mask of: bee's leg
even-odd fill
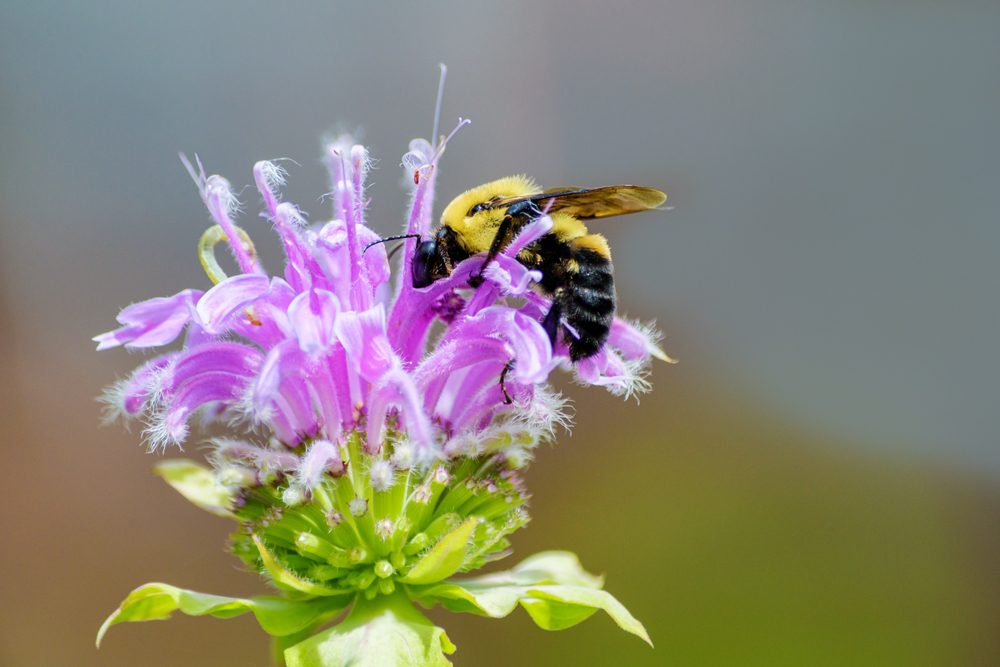
[[[542,325],[549,338],[554,351],[557,341],[557,337],[561,322],[562,316],[562,305],[563,289],[559,287],[554,294],[550,308],[543,321]]]
[[[529,220],[540,215],[539,209],[531,201],[523,201],[511,205],[507,210],[505,216],[499,226],[485,258],[477,274],[469,277],[469,285],[475,288],[483,283],[482,273],[497,256],[503,248],[513,240],[514,221],[520,219]]]
[[[485,258],[477,274],[470,275],[469,280],[469,285],[475,288],[479,287],[484,281],[483,273],[486,268],[496,257],[502,249],[509,241],[512,234],[513,226],[513,218],[508,215],[504,217],[499,226]]]
[[[514,402],[507,390],[505,382],[508,374],[514,365],[514,360],[512,359],[507,362],[502,371],[500,377],[499,384],[504,397],[504,405],[510,405]]]

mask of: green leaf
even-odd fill
[[[219,618],[229,618],[252,612],[263,629],[271,635],[278,636],[288,635],[299,631],[324,618],[328,619],[345,608],[351,601],[351,596],[329,597],[295,601],[272,596],[264,596],[249,598],[236,598],[200,593],[161,583],[150,583],[133,590],[114,612],[105,620],[98,632],[96,642],[98,647],[109,628],[117,623],[168,619],[176,610],[191,616],[209,615]]]
[[[304,593],[315,596],[337,596],[351,592],[346,589],[338,589],[323,585],[303,578],[285,567],[278,560],[267,548],[263,540],[255,533],[252,538],[259,552],[264,566],[276,585],[284,589]]]
[[[159,462],[154,467],[154,473],[161,477],[172,487],[188,500],[200,508],[219,516],[234,518],[231,511],[233,495],[227,487],[218,482],[212,470],[194,461],[186,459],[172,459]]]
[[[576,585],[597,589],[603,588],[603,577],[591,574],[585,571],[574,553],[566,551],[545,551],[528,557],[509,571],[497,573],[464,581],[468,582],[495,583],[500,581],[525,585],[533,585],[546,583],[553,584]]]
[[[605,611],[620,628],[641,638],[652,646],[652,643],[644,627],[616,598],[606,591],[576,586],[545,585],[529,589],[527,593],[529,597],[519,601],[539,627],[550,630],[558,630],[570,627],[586,619],[598,609]]]
[[[511,570],[474,578],[445,581],[431,586],[409,586],[409,593],[424,606],[439,604],[452,611],[472,613],[497,618],[507,616],[519,605],[524,608],[538,626],[548,630],[566,629],[585,620],[598,610],[603,610],[623,629],[652,644],[644,626],[629,613],[627,609],[608,592],[601,590],[603,579],[585,572],[574,554],[567,552],[542,552],[526,559]]]
[[[379,596],[371,601],[360,599],[345,621],[286,650],[285,657],[287,667],[329,667],[335,665],[350,665],[354,667],[445,667],[452,664],[444,655],[454,653],[455,648],[443,630],[437,627],[421,614],[403,594],[398,592],[389,596]]]
[[[470,537],[481,520],[474,516],[468,518],[455,528],[446,534],[428,551],[400,581],[409,584],[429,584],[440,581],[457,572],[465,560]]]

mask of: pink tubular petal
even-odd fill
[[[353,283],[351,276],[350,266],[349,237],[347,231],[347,223],[339,218],[326,224],[317,232],[309,232],[309,240],[313,249],[313,255],[325,281],[337,295],[340,303],[346,305],[351,303],[351,290]]]
[[[302,459],[298,472],[298,481],[306,488],[313,489],[321,480],[323,475],[327,473],[338,475],[344,472],[345,466],[341,459],[339,447],[334,443],[327,440],[316,440],[309,447]]]
[[[469,277],[474,268],[477,272],[481,264],[481,259],[473,258],[459,264],[449,277],[433,282],[429,287],[419,290],[412,288],[408,272],[403,272],[402,287],[393,305],[387,326],[387,330],[394,349],[398,350],[400,358],[406,363],[414,363],[422,357],[428,331],[435,318],[434,304],[447,293],[456,289],[467,288]],[[489,285],[484,285],[476,293],[486,292]],[[467,302],[464,311],[468,313],[473,313]]]
[[[613,350],[606,346],[596,354],[579,361],[575,367],[577,378],[581,383],[603,387],[614,395],[627,397],[648,390],[649,386],[642,372],[644,366],[638,362],[625,360]]]
[[[263,274],[239,274],[220,282],[203,295],[197,304],[197,312],[206,330],[214,334],[224,333],[229,327],[231,318],[266,293],[270,283],[269,278]]]
[[[162,389],[166,397],[180,390],[182,386],[205,373],[226,374],[242,386],[259,370],[262,360],[261,352],[249,346],[232,342],[218,342],[200,345],[178,356],[166,374]]]
[[[296,341],[289,340],[279,344],[270,350],[254,383],[252,398],[254,409],[260,412],[265,411],[269,403],[277,398],[281,390],[282,383],[287,379],[302,376],[306,367],[306,360]]]
[[[232,331],[264,347],[270,347],[286,338],[290,329],[285,312],[295,295],[294,290],[282,278],[273,278],[268,282],[267,277],[255,274],[242,274],[226,280],[213,287],[198,303],[199,314],[204,318],[206,332],[217,335]]]
[[[269,353],[253,386],[251,397],[253,408],[258,418],[269,417],[274,408],[286,420],[295,437],[292,441],[282,438],[288,444],[293,444],[303,437],[315,433],[318,426],[305,380],[308,375],[308,361],[295,340],[287,340],[274,347]]]
[[[662,352],[657,344],[655,332],[646,327],[640,326],[619,318],[615,318],[610,333],[608,344],[617,349],[626,360],[633,361],[641,361],[656,357],[668,362],[673,361]]]
[[[475,316],[464,320],[452,328],[446,336],[451,340],[466,340],[474,344],[477,339],[492,338],[502,340],[508,344],[511,357],[515,362],[511,375],[519,381],[525,383],[539,383],[544,381],[554,366],[551,347],[548,337],[540,323],[510,308],[502,306],[489,306]]]
[[[326,290],[312,289],[297,296],[288,307],[287,314],[300,346],[303,351],[309,354],[317,354],[326,349],[336,341],[333,328],[339,309],[339,305],[336,295]]]
[[[134,371],[129,377],[122,388],[120,409],[125,415],[135,416],[141,413],[149,400],[156,392],[156,386],[161,371],[170,365],[178,353],[172,353],[151,359]]]
[[[284,185],[286,172],[282,166],[270,160],[257,161],[252,170],[255,184],[264,201],[265,205],[271,217],[275,216],[279,200],[278,188]]]
[[[375,383],[394,366],[400,363],[390,344],[386,332],[385,311],[381,303],[361,313],[349,312],[342,313],[334,324],[334,330],[346,353],[348,362],[353,371],[369,382]]]
[[[170,297],[153,298],[127,307],[120,312],[116,320],[124,326],[92,338],[98,344],[97,351],[113,348],[123,344],[130,348],[142,348],[164,345],[173,342],[192,318],[194,304],[203,294],[198,290],[185,290]]]
[[[494,364],[482,363],[471,369],[456,394],[459,399],[455,401],[450,423],[455,431],[461,431],[470,428],[481,428],[498,411],[508,409],[498,380],[503,369]],[[521,394],[514,382],[508,380],[507,385],[508,393],[515,397]]]
[[[286,273],[290,283],[298,290],[305,289],[322,276],[316,263],[298,230],[304,226],[305,222],[297,208],[293,205],[288,203],[282,203],[277,205],[272,215],[273,223],[281,238],[284,246],[287,260]]]
[[[193,412],[203,405],[219,401],[231,402],[237,399],[244,390],[246,379],[227,372],[205,371],[188,377],[184,382],[177,385],[172,392],[163,394],[162,402],[164,411],[158,424],[149,430],[154,445],[182,443],[188,434],[187,421]]]
[[[484,338],[472,344],[467,340],[454,340],[443,343],[417,367],[415,374],[416,381],[424,397],[424,403],[428,411],[450,421],[453,404],[464,394],[459,389],[464,386],[465,375],[460,371],[487,361],[492,361],[498,377],[502,368],[512,358],[507,346],[502,340]]]
[[[243,243],[229,214],[239,206],[231,189],[229,182],[221,176],[214,175],[208,177],[205,182],[203,192],[203,200],[216,223],[221,227],[226,234],[234,257],[243,273],[259,272],[260,268]]]
[[[426,453],[435,449],[431,425],[427,415],[421,406],[420,395],[411,377],[399,367],[394,367],[384,375],[381,382],[372,392],[367,415],[368,421],[366,449],[370,454],[381,450],[382,432],[389,409],[393,407],[399,409],[403,426],[411,442]]]
[[[369,281],[376,287],[388,282],[390,278],[390,268],[384,243],[369,247],[362,257],[362,264]],[[379,235],[366,226],[360,226],[358,230],[358,245],[360,253],[369,244],[380,239]]]
[[[483,277],[494,284],[502,294],[513,296],[521,296],[531,292],[531,285],[541,281],[542,275],[540,271],[530,270],[510,256],[499,256],[482,273]]]
[[[223,459],[255,465],[266,472],[273,471],[292,472],[297,466],[300,460],[295,455],[275,449],[260,447],[247,442],[219,438],[212,441],[215,450],[213,454],[213,459]]]
[[[529,244],[537,240],[549,232],[553,228],[554,224],[553,220],[547,214],[532,221],[523,227],[518,235],[505,250],[504,254],[510,257],[514,257],[525,247]]]
[[[340,436],[343,430],[343,423],[347,415],[351,415],[350,390],[348,383],[338,383],[334,372],[335,354],[326,357],[313,360],[310,366],[309,376],[307,380],[307,388],[312,401],[321,418],[322,428],[328,438],[332,438]],[[335,353],[340,351],[338,346]]]

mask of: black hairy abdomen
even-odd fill
[[[561,241],[552,234],[548,234],[529,246],[524,256],[532,258],[524,264],[542,272],[541,288],[551,295],[561,309],[563,321],[572,331],[566,330],[564,336],[572,360],[576,361],[594,355],[607,342],[616,309],[616,299],[613,278],[613,267],[609,258],[589,248],[575,246],[572,241]]]
[[[568,271],[566,288],[562,296],[565,321],[577,332],[578,338],[568,331],[565,339],[569,347],[571,357],[574,361],[594,355],[607,341],[615,313],[616,303],[611,260],[592,250],[571,247],[572,259],[576,261],[577,271]]]

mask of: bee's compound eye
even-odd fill
[[[422,242],[418,245],[413,258],[412,265],[412,272],[413,286],[416,288],[421,288],[429,286],[433,281],[433,269],[436,259],[438,244],[436,240],[430,240]]]

